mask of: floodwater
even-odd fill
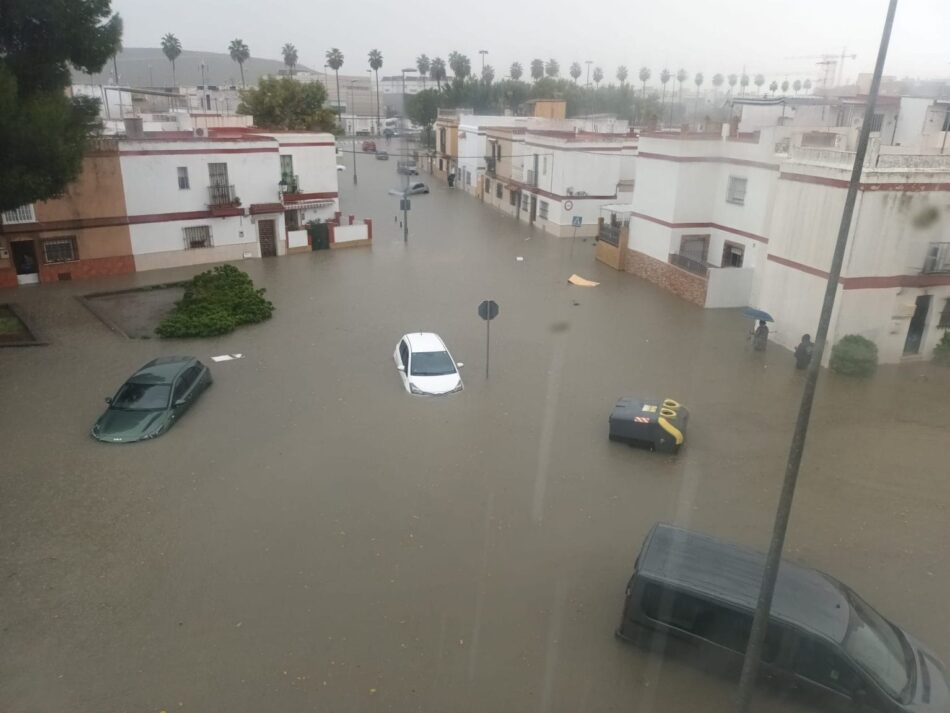
[[[190,268],[0,293],[0,301],[16,300],[51,345],[0,351],[2,471],[0,478],[0,711],[44,711],[730,711],[735,682],[614,640],[624,589],[642,538],[656,521],[670,521],[765,549],[803,380],[788,352],[772,347],[764,356],[750,351],[738,311],[702,311],[642,281],[593,262],[591,242],[552,239],[428,178],[433,194],[413,197],[408,245],[396,224],[395,165],[359,156],[359,187],[353,189],[350,156],[341,178],[343,209],[375,220],[375,246],[241,263],[277,306],[273,320],[220,338],[192,342],[124,340],[95,319],[73,296],[188,277]],[[882,370],[869,382],[822,376],[788,540],[787,556],[845,580],[882,612],[950,658],[946,543],[950,537],[947,435],[950,424],[949,372],[914,364]],[[245,359],[211,365],[216,384],[172,431],[153,442],[110,448],[86,435],[109,393],[133,370],[155,355],[244,353]],[[674,458],[607,441],[607,416],[620,395],[674,397],[692,411],[685,448]],[[465,391],[444,399],[413,398],[402,390],[391,356],[400,335],[419,329],[439,332],[464,367]],[[491,375],[485,378],[485,327],[475,307],[489,297],[501,306],[491,332]],[[800,704],[763,694],[758,710],[800,710]],[[567,285],[572,272],[602,283],[594,289]]]

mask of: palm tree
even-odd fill
[[[291,43],[286,43],[281,50],[285,64],[289,69],[291,78],[294,74],[294,70],[298,60],[298,53],[296,47]]]
[[[559,63],[555,59],[551,58],[545,64],[545,74],[550,77],[554,78],[559,75]]]
[[[787,79],[782,82],[781,86],[782,92],[783,90],[783,95],[786,94],[789,88],[789,82]]]
[[[754,83],[757,88],[757,93],[761,93],[761,88],[764,84],[766,80],[764,74],[756,74],[754,78]]]
[[[599,86],[600,81],[603,81],[604,73],[602,68],[598,66],[594,68],[592,77],[595,84]]]
[[[423,84],[424,91],[426,87],[425,82],[426,76],[429,72],[431,67],[431,62],[425,53],[416,58],[416,66],[422,78]]]
[[[628,76],[628,71],[625,65],[621,65],[617,67],[616,77],[620,83],[621,87],[623,87]]]
[[[664,68],[660,74],[660,80],[662,84],[662,95],[661,104],[665,104],[665,97],[666,85],[672,76],[671,73],[668,69]]]
[[[521,78],[523,74],[523,70],[522,65],[518,62],[513,62],[510,68],[509,72],[511,79],[517,81]]]
[[[430,64],[430,78],[434,79],[437,83],[437,87],[441,92],[441,84],[446,78],[446,63],[441,57],[435,57]]]
[[[779,87],[778,83],[774,80],[770,83],[769,87],[769,91],[770,90],[773,96]]]
[[[725,80],[724,75],[717,73],[713,75],[712,83],[717,93]]]
[[[810,91],[812,87],[812,82],[810,79],[806,79],[805,81],[804,79],[803,87],[806,92]]]
[[[470,61],[468,57],[457,52],[453,51],[449,56],[449,65],[453,72],[454,78],[454,83],[460,88],[466,77],[470,75],[471,71]]]
[[[182,45],[178,38],[173,33],[167,33],[161,40],[161,47],[164,54],[171,64],[173,75],[173,84],[177,85],[175,60],[180,56],[182,49]]]
[[[702,72],[695,74],[694,80],[697,90],[697,97],[701,86],[704,82],[704,76]]]
[[[343,127],[341,98],[341,93],[339,87],[339,70],[343,65],[344,61],[344,57],[341,51],[337,48],[332,48],[326,52],[325,57],[327,61],[327,65],[334,70],[336,79],[336,87],[338,111],[338,120]]]
[[[651,70],[645,66],[640,68],[638,76],[642,84],[642,98],[645,98],[646,82],[650,79],[651,75]]]
[[[575,84],[576,84],[578,79],[581,75],[582,71],[580,63],[575,61],[571,64],[569,72]]]
[[[798,94],[802,88],[802,84],[801,80],[796,79],[793,83],[792,87],[796,94]]]
[[[245,78],[243,70],[243,63],[250,57],[249,48],[241,39],[233,39],[229,45],[229,53],[232,60],[238,63],[240,68],[242,83],[242,87],[246,87]]]
[[[688,79],[688,74],[686,70],[681,68],[677,73],[676,78],[679,84],[679,101],[682,101],[682,93],[683,83]]]
[[[729,92],[731,95],[738,80],[738,75],[733,73],[728,75],[727,81],[730,88]]]
[[[383,65],[383,54],[377,49],[373,49],[368,54],[369,65],[371,69],[375,73],[376,89],[377,116],[376,127],[378,133],[381,119],[380,107],[379,86],[378,71]]]
[[[742,90],[741,94],[745,94],[746,89],[750,82],[750,78],[747,74],[743,73],[740,79],[739,83]]]
[[[543,78],[544,74],[544,62],[540,59],[535,59],[531,61],[530,69],[530,73],[532,77],[536,82]]]
[[[489,85],[493,82],[495,74],[493,67],[490,65],[486,65],[482,70],[481,75],[482,81],[485,85]]]

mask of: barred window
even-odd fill
[[[185,249],[194,249],[212,247],[210,226],[194,226],[183,228]]]
[[[549,206],[548,202],[544,201],[539,201],[539,211],[538,213],[540,218],[544,219],[548,219],[548,212]]]
[[[78,260],[78,253],[75,237],[67,237],[48,240],[43,240],[42,245],[45,263],[57,263],[70,262]]]
[[[5,224],[19,224],[36,222],[35,212],[33,204],[27,204],[15,209],[3,212],[1,221]]]
[[[501,198],[503,197],[503,185],[501,182],[497,182],[499,183],[496,183],[496,197],[500,199]]]
[[[728,185],[726,202],[738,205],[744,205],[746,195],[747,183],[747,179],[733,176],[730,176]]]
[[[190,189],[190,183],[188,171],[188,167],[178,167],[177,170],[178,186],[180,190],[185,190]]]

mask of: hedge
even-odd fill
[[[950,366],[950,331],[945,331],[941,340],[934,349],[933,358],[934,362],[941,365]]]
[[[872,375],[876,370],[878,359],[878,350],[876,345],[866,338],[858,335],[846,335],[832,348],[829,366],[834,371],[843,375],[864,377]]]

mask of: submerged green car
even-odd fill
[[[166,432],[197,399],[212,382],[211,374],[207,367],[194,357],[161,357],[151,361],[136,372],[123,384],[114,396],[106,399],[109,406],[96,422],[91,431],[92,437],[103,442],[125,443],[154,438]]]

